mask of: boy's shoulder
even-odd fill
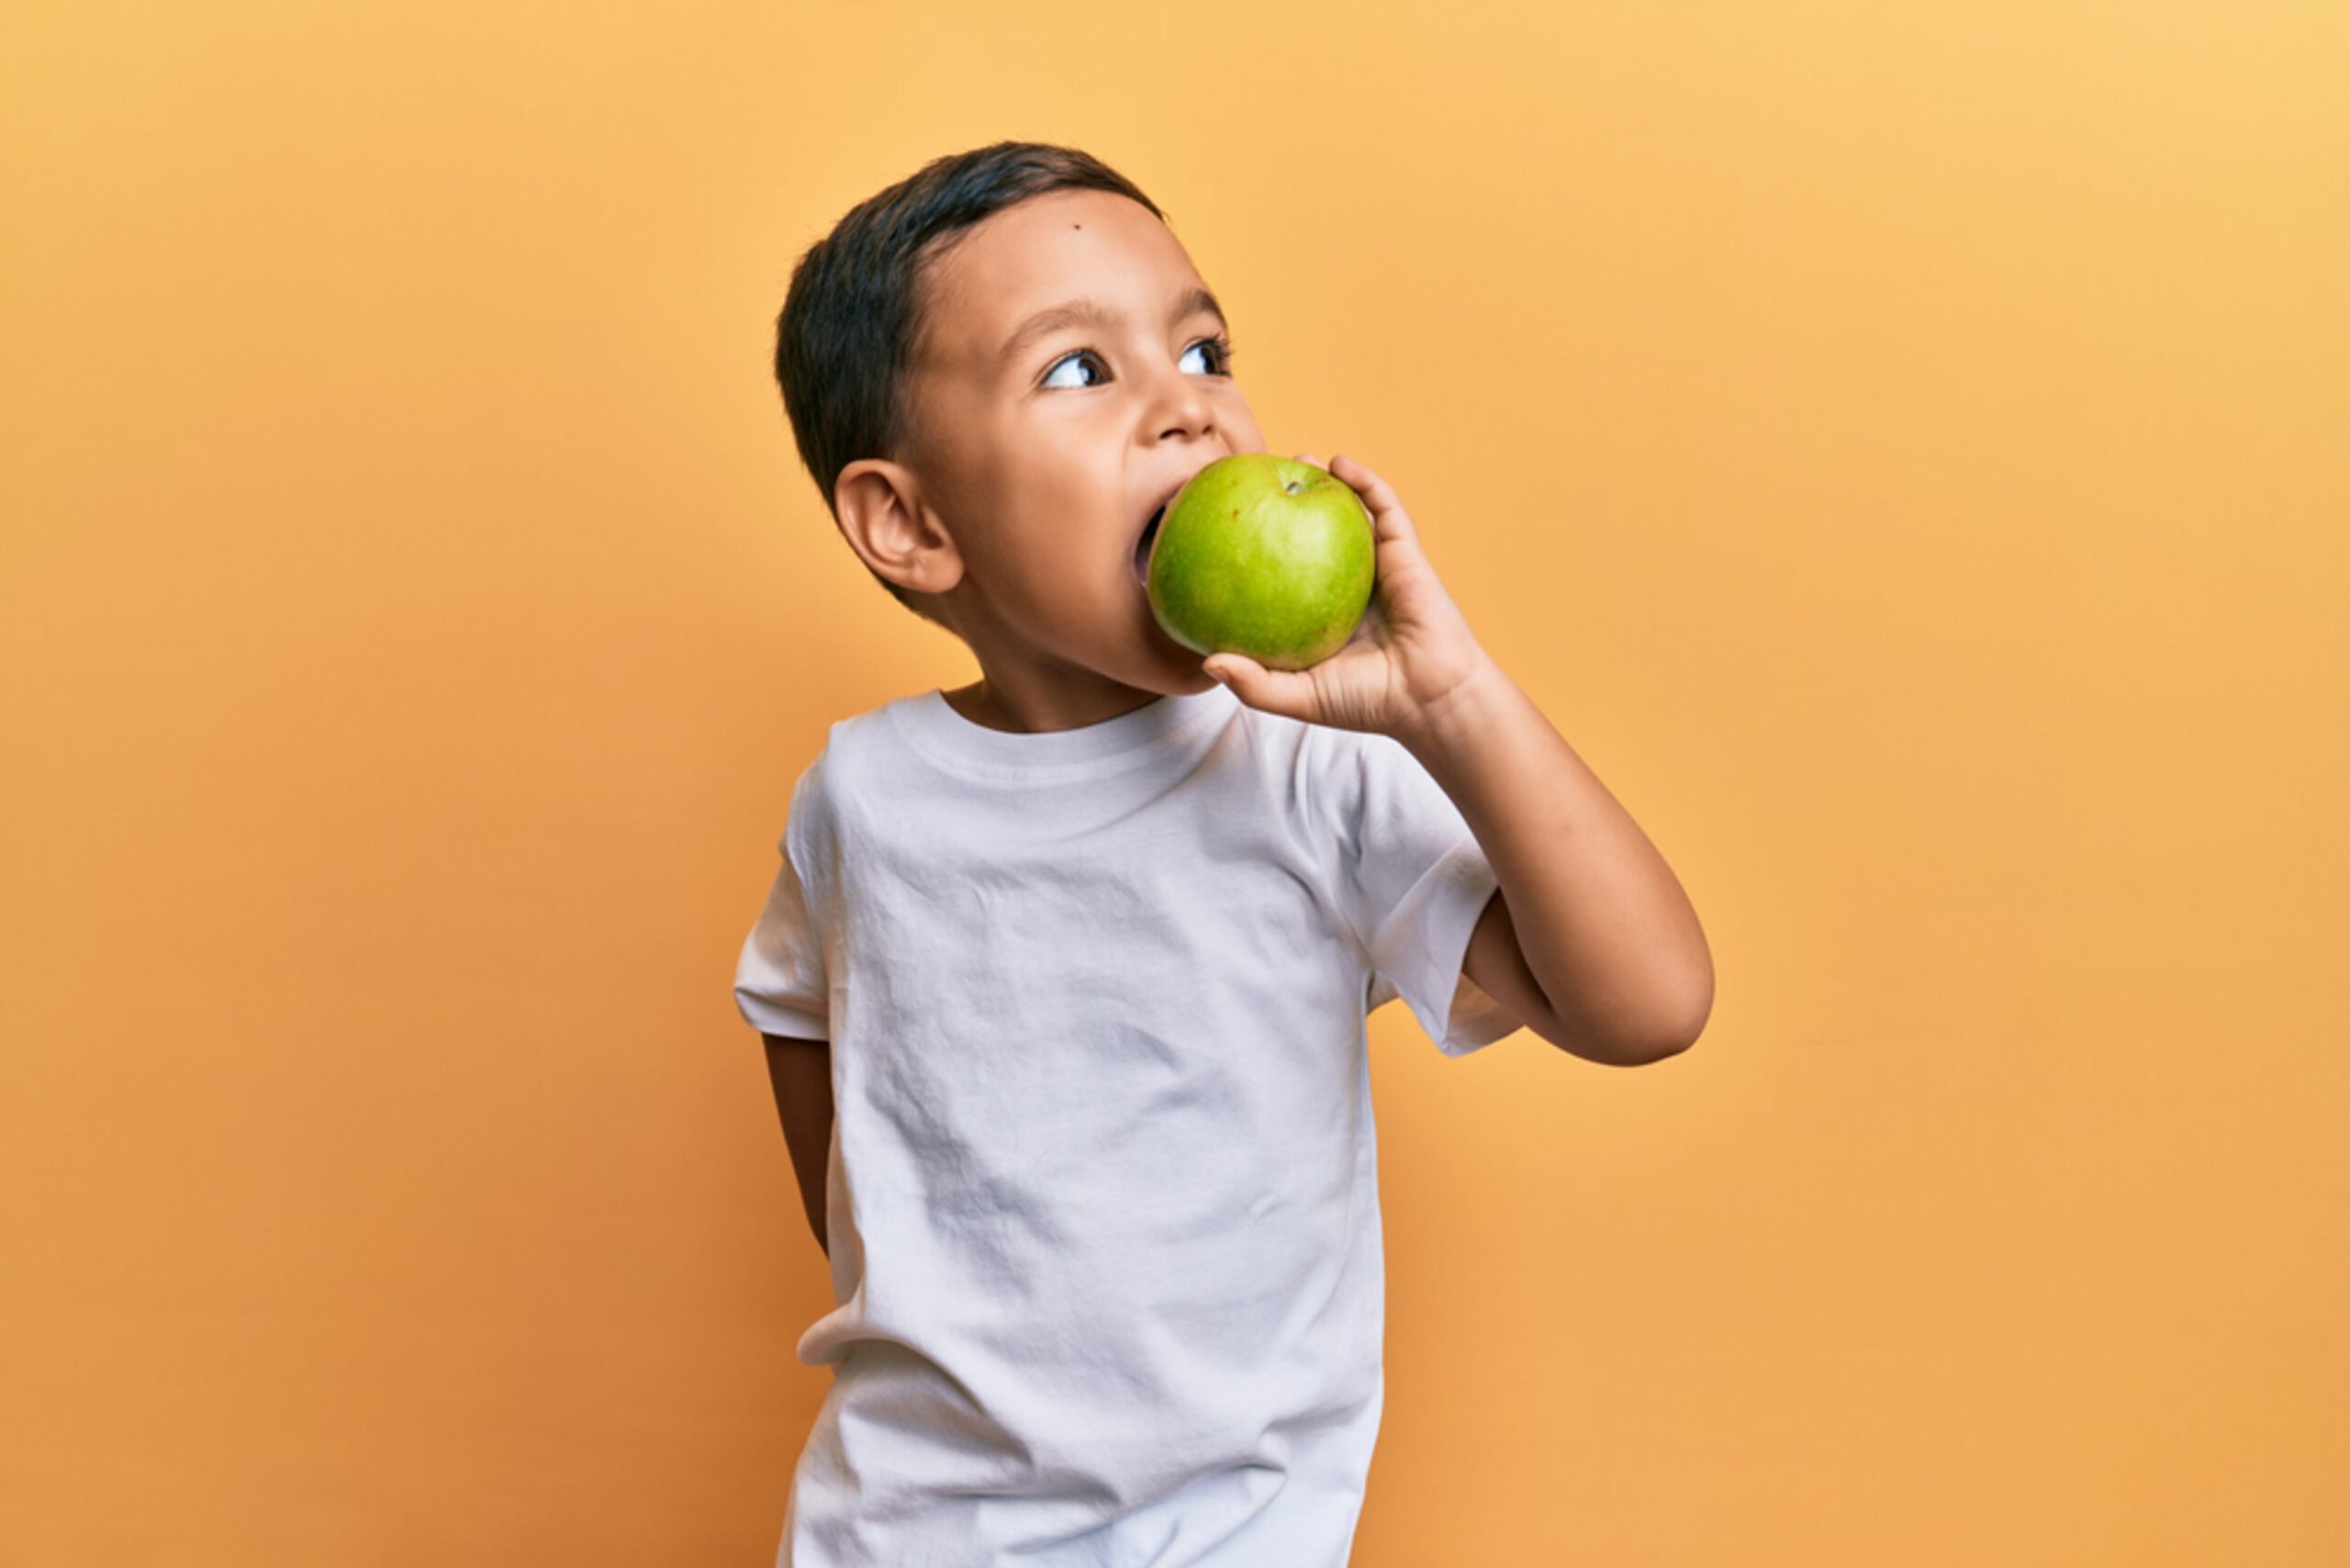
[[[917,694],[895,699],[828,722],[823,742],[803,766],[795,784],[795,791],[822,785],[828,769],[834,772],[854,765],[869,753],[889,734],[891,712],[921,700]]]
[[[808,840],[835,833],[845,811],[858,801],[878,797],[898,801],[923,778],[922,770],[904,766],[900,730],[892,720],[923,699],[924,694],[911,694],[833,720],[827,724],[823,741],[796,774],[789,793],[789,814],[792,832]]]

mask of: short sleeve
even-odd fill
[[[802,872],[810,810],[812,767],[795,784],[785,828],[778,846],[778,867],[763,909],[740,951],[733,987],[737,1008],[744,1019],[763,1034],[829,1041],[829,987],[820,928],[812,913]]]
[[[1337,846],[1335,894],[1371,967],[1367,1010],[1401,996],[1432,1041],[1448,1056],[1466,1055],[1522,1027],[1522,1020],[1469,980],[1462,970],[1470,936],[1499,883],[1480,845],[1450,798],[1408,749],[1392,736],[1315,725],[1326,760],[1312,781]]]

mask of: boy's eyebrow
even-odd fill
[[[1104,323],[1117,319],[1117,313],[1089,297],[1080,297],[1035,313],[1015,329],[999,351],[998,366],[1004,369],[1035,340],[1063,328],[1082,323]],[[1203,312],[1213,314],[1228,330],[1228,323],[1217,299],[1210,290],[1201,286],[1180,297],[1167,321],[1170,328],[1193,314]]]

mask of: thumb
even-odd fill
[[[1313,681],[1304,672],[1270,670],[1243,655],[1222,653],[1203,662],[1204,671],[1234,691],[1243,702],[1253,708],[1292,718],[1309,719]]]

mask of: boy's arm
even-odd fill
[[[834,1113],[829,1042],[762,1034],[771,1083],[806,1214],[819,1245],[830,1257],[826,1223],[826,1182]]]
[[[1363,500],[1373,521],[1377,572],[1374,601],[1350,642],[1307,670],[1271,670],[1245,655],[1220,651],[1202,666],[1252,707],[1307,722],[1389,735],[1408,749],[1454,803],[1491,864],[1498,886],[1473,929],[1462,972],[1554,1045],[1607,1065],[1639,1065],[1685,1050],[1700,1035],[1715,1000],[1712,956],[1694,909],[1663,857],[1529,698],[1486,653],[1428,562],[1416,526],[1390,485],[1359,461],[1336,455],[1327,469]]]
[[[1499,885],[1473,930],[1463,972],[1554,1045],[1603,1065],[1637,1066],[1684,1051],[1698,1037],[1713,1006],[1714,980],[1709,947],[1684,891],[1654,846],[1524,692],[1489,658],[1399,736],[1460,809],[1494,869]]]

